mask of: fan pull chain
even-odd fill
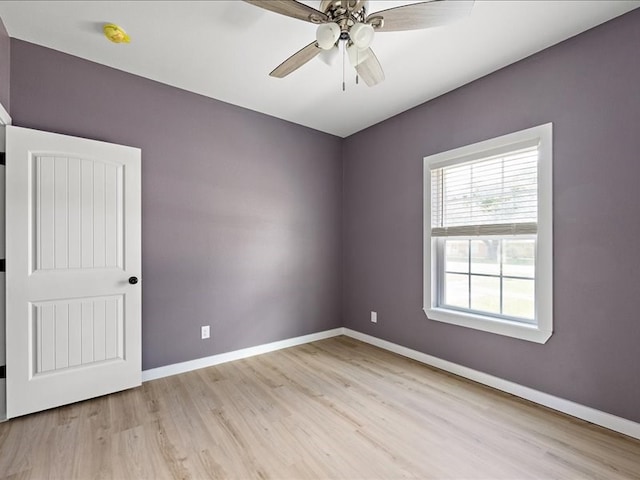
[[[343,53],[342,72],[342,91],[344,92],[346,91],[345,74],[345,68],[346,48],[346,42],[343,42]]]
[[[356,65],[359,65],[359,49],[356,49]],[[357,86],[359,83],[359,76],[357,71],[356,69],[356,73],[355,82]]]

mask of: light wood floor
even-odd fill
[[[339,337],[150,382],[136,389],[9,421],[0,425],[0,478],[115,478],[119,479],[208,478],[303,478],[394,479],[399,478],[532,479],[597,479],[640,478],[640,442],[428,367],[346,337]]]

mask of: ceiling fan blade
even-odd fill
[[[370,87],[374,86],[381,82],[386,78],[379,62],[373,51],[369,48],[363,52],[363,57],[365,58],[362,62],[355,66],[355,68],[358,74],[365,82]]]
[[[317,44],[318,43],[314,41],[291,56],[270,73],[270,76],[278,78],[283,78],[304,65],[323,51]]]
[[[470,12],[474,4],[474,0],[431,0],[429,1],[397,7],[372,13],[367,16],[366,22],[372,24],[375,28],[377,32],[400,31],[429,28],[446,24],[467,16]],[[380,22],[380,17],[382,20],[382,24],[376,28],[376,24]]]
[[[325,23],[329,21],[329,17],[324,13],[295,0],[244,0],[245,2],[273,12],[301,20],[316,24]]]

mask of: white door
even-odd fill
[[[141,153],[139,149],[16,127],[6,126],[6,307],[7,419],[133,387],[141,384],[141,285],[137,281],[141,272],[141,228],[140,175]]]

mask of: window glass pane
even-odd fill
[[[471,273],[480,274],[500,275],[500,239],[489,239],[485,240],[471,240]]]
[[[504,254],[503,275],[508,276],[512,276],[534,278],[535,274],[535,239],[520,240],[504,239],[503,244]]]
[[[534,320],[535,310],[534,304],[535,292],[534,280],[508,279],[503,279],[503,314],[509,316],[518,317],[530,320]]]
[[[500,314],[500,279],[495,277],[473,276],[471,278],[471,309],[492,313]]]
[[[468,275],[447,273],[445,276],[445,296],[444,303],[450,306],[454,306],[467,309],[469,308],[469,282]]]
[[[445,244],[446,258],[445,271],[450,272],[455,272],[468,273],[469,269],[469,240],[446,240]]]

